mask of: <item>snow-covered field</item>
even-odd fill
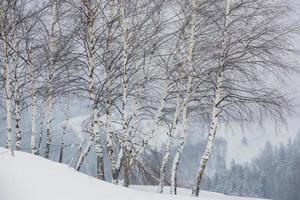
[[[173,196],[166,194],[162,195],[154,192],[158,189],[154,186],[133,186],[133,189],[125,188],[98,180],[85,174],[79,173],[72,169],[62,164],[56,163],[37,156],[22,152],[15,152],[15,156],[13,158],[8,150],[0,148],[0,200],[87,200],[145,200],[178,200],[191,200],[196,198],[185,196],[190,194],[190,190],[184,189],[179,189],[180,196]],[[200,195],[200,200],[256,200],[251,198],[234,197],[210,192],[202,191]]]

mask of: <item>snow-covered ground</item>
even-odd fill
[[[199,197],[200,195],[200,200],[264,200],[266,199],[255,198],[239,197],[233,196],[229,196],[219,193],[212,192],[206,191],[201,191]],[[135,186],[131,186],[131,187],[137,190],[140,190],[149,192],[153,193],[157,191],[157,186]],[[184,196],[190,196],[191,194],[191,189],[179,188],[178,189],[178,194]],[[165,187],[164,193],[168,194],[170,190],[170,187]],[[191,200],[195,199],[197,198],[191,198]],[[163,197],[162,199],[164,199]],[[199,199],[198,197],[197,199]]]
[[[8,150],[0,148],[0,200],[86,200],[96,200],[100,199],[105,200],[178,200],[191,200],[196,198],[184,195],[190,195],[190,190],[184,189],[179,189],[180,196],[173,196],[166,194],[162,195],[154,192],[158,189],[154,186],[133,186],[134,189],[130,189],[104,182],[84,174],[78,172],[62,164],[56,163],[37,156],[22,152],[15,152],[15,156],[13,158]],[[202,191],[200,195],[200,200],[255,200],[251,198],[233,197],[215,193]]]

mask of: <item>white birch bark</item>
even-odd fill
[[[124,179],[123,186],[128,188],[129,184],[130,164],[130,158],[131,150],[130,143],[131,139],[130,132],[128,129],[128,104],[127,100],[128,94],[128,71],[127,67],[128,57],[128,28],[125,19],[125,0],[121,0],[121,23],[123,34],[123,70],[122,75],[123,81],[122,86],[123,84],[123,93],[122,97],[123,107],[123,116],[122,123],[124,136],[125,140],[123,143],[123,154],[124,152],[123,159],[124,159],[123,163],[123,167],[124,171],[123,172]]]
[[[104,168],[103,147],[101,142],[100,127],[100,111],[98,107],[98,102],[96,93],[94,72],[95,72],[95,47],[96,41],[94,28],[96,15],[96,11],[92,7],[92,0],[81,0],[82,4],[84,5],[86,21],[86,38],[85,42],[86,44],[87,63],[88,71],[88,91],[90,99],[90,103],[92,108],[91,116],[92,120],[92,133],[90,137],[87,145],[85,149],[81,153],[75,167],[76,170],[79,170],[84,160],[91,150],[93,143],[95,147],[96,156],[97,170],[97,178],[103,180],[105,179],[104,172]]]
[[[93,139],[94,141],[93,137],[90,137],[86,147],[85,148],[81,153],[77,161],[75,168],[78,172],[79,171],[85,159],[91,150],[92,146],[94,142]]]
[[[123,149],[122,145],[121,145],[118,155],[116,157],[115,166],[112,172],[112,183],[117,184],[119,183],[119,174],[120,174],[123,161],[124,152]]]
[[[94,142],[95,146],[95,150],[97,159],[97,175],[98,179],[104,180],[104,164],[103,151],[103,147],[101,141],[100,128],[99,111],[97,103],[95,103],[93,113],[93,132],[95,136],[95,140]]]
[[[63,126],[63,130],[61,140],[60,154],[59,158],[59,162],[61,163],[63,162],[64,152],[65,140],[65,136],[67,133],[67,127],[68,129],[70,115],[69,114],[69,94],[67,97],[67,109],[66,113],[65,122]]]
[[[15,110],[15,135],[16,149],[18,152],[21,148],[21,138],[22,140],[21,133],[21,126],[20,128],[21,122],[21,115],[20,88],[19,84],[18,65],[18,57],[17,52],[18,54],[17,43],[17,35],[16,31],[17,27],[16,20],[16,11],[15,4],[13,8],[14,13],[13,32],[12,45],[12,49],[13,53],[12,54],[13,58],[14,74],[14,86]]]
[[[120,174],[118,173],[120,173],[123,159],[124,153],[122,146],[121,146],[118,156],[118,158],[116,164],[116,173]]]
[[[12,109],[11,111],[12,101],[11,81],[10,72],[9,61],[8,55],[9,55],[7,42],[4,31],[3,18],[3,16],[1,16],[1,20],[2,24],[1,28],[3,40],[3,52],[4,76],[5,87],[6,97],[5,105],[6,107],[6,125],[7,133],[6,148],[11,150],[12,156],[13,154],[12,127]]]
[[[15,85],[14,83],[15,89],[15,122],[15,132],[16,136],[15,140],[16,144],[16,149],[18,152],[21,148],[21,141],[22,137],[21,136],[21,130],[20,125],[21,127],[21,110],[20,103],[19,88],[18,79],[16,75],[15,76]]]
[[[87,29],[86,34],[86,48],[88,63],[88,78],[89,92],[92,108],[92,130],[94,137],[94,142],[96,155],[97,169],[97,178],[103,180],[105,179],[104,174],[104,164],[103,151],[103,147],[101,143],[100,126],[100,111],[98,107],[98,102],[96,92],[94,76],[95,68],[95,48],[96,40],[94,31],[95,17],[95,13],[92,8],[92,4],[91,0],[85,0],[87,1],[82,1],[85,6],[86,12],[87,21],[86,28]],[[83,158],[85,157],[83,154]]]
[[[183,129],[181,132],[179,140],[180,142],[173,161],[171,175],[171,184],[170,193],[173,194],[177,194],[177,176],[179,163],[181,159],[182,153],[185,143],[186,136],[188,132],[188,118],[187,114],[188,108],[188,103],[190,99],[192,92],[193,88],[192,87],[193,79],[191,75],[191,74],[193,70],[193,63],[192,63],[194,47],[195,45],[196,23],[196,12],[197,4],[196,0],[190,0],[192,5],[191,22],[190,34],[190,38],[188,50],[187,55],[187,62],[186,62],[188,69],[188,83],[187,85],[185,98],[183,104],[183,116],[182,114],[183,120],[182,118]]]
[[[52,141],[51,134],[52,121],[53,115],[53,97],[51,93],[48,97],[47,102],[47,113],[46,130],[46,140],[45,153],[44,157],[48,159],[49,159],[50,153],[50,146]],[[52,88],[52,84],[50,84],[49,87]],[[49,90],[52,92],[52,89]]]
[[[115,0],[112,0],[112,1],[110,5],[110,21],[108,31],[108,41],[107,48],[109,57],[106,66],[108,67],[107,71],[108,87],[108,106],[106,114],[106,130],[107,152],[111,163],[111,167],[112,183],[117,184],[118,182],[118,177],[119,173],[117,171],[116,164],[116,157],[115,152],[113,146],[113,139],[114,133],[112,125],[112,108],[113,104],[112,99],[112,85],[113,87],[112,80],[112,69],[112,62],[113,52],[112,54],[113,49],[112,45],[113,35],[112,28],[113,24],[112,21],[115,15]]]
[[[58,13],[58,6],[59,0],[55,0],[53,3],[52,10],[52,20],[51,31],[49,37],[49,48],[50,54],[49,63],[50,67],[48,77],[48,87],[47,110],[46,134],[46,143],[45,154],[45,158],[49,158],[50,152],[50,147],[52,139],[51,138],[51,134],[53,115],[53,106],[54,102],[53,97],[53,86],[52,82],[53,77],[54,65],[55,42],[56,36],[59,30]]]
[[[37,154],[40,155],[41,155],[41,145],[43,137],[44,129],[45,116],[46,118],[45,113],[43,110],[41,117],[39,131],[39,138],[37,146]]]
[[[169,162],[171,152],[172,138],[169,136],[166,150],[165,155],[163,157],[161,164],[160,170],[159,187],[158,191],[159,193],[163,193],[164,185],[165,175],[165,171],[167,166],[168,160]]]
[[[178,92],[176,100],[176,107],[173,119],[171,128],[168,134],[169,139],[167,144],[167,148],[165,154],[161,163],[160,171],[159,188],[159,192],[162,193],[163,191],[164,186],[165,172],[167,163],[170,158],[173,133],[176,132],[177,127],[179,122],[179,118],[182,107],[181,105],[180,96]]]
[[[211,154],[215,139],[215,137],[219,121],[220,108],[219,106],[221,98],[221,89],[223,78],[223,67],[225,60],[225,51],[226,47],[228,44],[228,35],[227,28],[229,23],[229,19],[230,9],[231,0],[225,0],[225,9],[226,7],[225,20],[223,34],[221,51],[220,56],[220,64],[218,73],[216,75],[217,80],[216,81],[215,91],[215,95],[212,107],[211,120],[210,128],[208,136],[207,143],[205,150],[201,158],[199,167],[197,171],[195,180],[192,191],[192,196],[199,196],[200,186],[207,163]]]
[[[84,139],[81,143],[76,153],[71,159],[68,165],[68,167],[72,167],[71,166],[73,163],[75,159],[75,157],[76,159],[79,154],[79,156],[82,154],[80,154],[82,150],[82,148],[86,141],[86,139]],[[77,165],[78,160],[77,159],[76,165]],[[76,167],[78,166],[74,166]],[[79,157],[78,158],[79,160]],[[80,170],[80,167],[79,168]]]
[[[37,136],[36,125],[37,107],[37,95],[35,79],[34,73],[34,69],[32,63],[32,58],[31,56],[32,52],[30,47],[28,47],[28,63],[30,76],[32,95],[32,104],[31,123],[31,152],[36,155],[38,154],[37,143]]]
[[[15,74],[15,85],[14,83],[15,91],[15,124],[16,142],[16,149],[18,152],[21,148],[21,138],[22,140],[21,133],[21,127],[20,129],[21,123],[21,114],[20,99],[18,79],[16,73]]]

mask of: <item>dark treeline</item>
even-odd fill
[[[225,170],[218,170],[218,172],[210,178],[206,178],[205,185],[210,190],[232,195],[246,196],[259,197],[280,200],[300,200],[300,167],[299,169],[300,161],[300,132],[297,136],[294,141],[290,140],[287,144],[281,144],[277,146],[274,146],[268,141],[259,156],[250,163],[242,165],[232,161],[229,168]]]

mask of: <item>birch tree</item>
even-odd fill
[[[100,31],[102,31],[101,27],[98,31],[99,13],[101,12],[102,6],[107,4],[100,1],[87,0],[89,1],[82,1],[78,2],[74,1],[74,6],[79,12],[80,17],[83,24],[83,32],[84,36],[83,40],[84,52],[86,58],[84,58],[83,62],[87,69],[87,78],[88,92],[91,108],[91,117],[92,121],[91,123],[92,129],[91,133],[90,138],[86,147],[81,154],[77,164],[76,168],[79,169],[81,164],[86,156],[90,152],[93,142],[95,146],[96,155],[97,171],[97,177],[103,180],[105,179],[104,174],[104,149],[101,138],[100,129],[101,124],[100,119],[101,114],[100,105],[100,98],[98,88],[99,88],[97,84],[99,76],[98,75],[99,69],[97,65],[97,52],[99,43],[98,36]]]
[[[10,149],[12,154],[13,154],[13,146],[12,125],[12,90],[11,86],[12,82],[11,75],[11,70],[12,72],[9,62],[9,53],[8,40],[7,36],[8,32],[7,26],[6,26],[8,22],[7,14],[8,10],[8,2],[6,1],[2,1],[1,4],[1,8],[0,12],[1,16],[1,33],[2,45],[3,51],[2,49],[2,54],[3,62],[2,60],[4,71],[3,69],[3,73],[5,88],[5,95],[6,101],[5,105],[6,109],[6,123],[7,135],[6,148]]]
[[[277,86],[278,82],[283,81],[286,74],[293,68],[286,63],[282,55],[290,53],[290,45],[286,40],[294,30],[295,32],[295,26],[282,21],[288,14],[288,4],[278,1],[251,1],[236,1],[226,0],[217,5],[222,8],[221,19],[217,26],[222,28],[220,34],[220,43],[219,56],[215,57],[216,61],[214,62],[217,66],[210,69],[213,74],[210,78],[213,84],[213,96],[211,106],[211,115],[206,147],[201,159],[193,187],[192,196],[198,196],[205,169],[213,148],[216,135],[221,119],[226,121],[235,120],[262,120],[267,117],[282,121],[284,115],[288,112],[289,102],[287,96],[283,94]]]
[[[19,50],[17,46],[17,29],[18,31],[17,23],[18,19],[17,18],[17,1],[15,0],[11,3],[13,16],[12,39],[12,47],[11,45],[12,50],[12,54],[14,77],[13,85],[15,90],[14,91],[15,111],[15,135],[16,141],[15,139],[16,145],[16,149],[18,152],[21,148],[21,107],[20,92],[19,73],[19,63],[18,54]]]
[[[178,167],[181,157],[185,142],[185,138],[188,132],[188,103],[191,97],[193,88],[193,80],[192,76],[193,68],[193,54],[195,43],[196,28],[197,16],[197,11],[198,5],[196,0],[192,0],[189,2],[191,7],[190,12],[191,19],[190,24],[189,40],[187,52],[186,61],[184,61],[184,65],[186,65],[188,69],[187,73],[188,75],[188,79],[186,89],[185,97],[183,102],[182,117],[183,130],[181,131],[180,140],[179,146],[175,155],[172,166],[171,179],[171,188],[170,193],[173,194],[177,194],[177,175]]]
[[[47,100],[47,111],[46,132],[46,141],[45,154],[45,158],[49,158],[50,154],[51,137],[51,129],[53,117],[53,106],[54,102],[53,95],[54,91],[53,90],[53,75],[55,68],[55,53],[57,50],[55,44],[59,30],[59,17],[58,19],[59,0],[55,0],[52,4],[52,14],[51,19],[52,17],[51,27],[48,38],[49,54],[48,60],[49,68],[47,80],[48,84],[47,89],[48,89]]]
[[[37,107],[38,99],[37,97],[38,93],[37,78],[36,73],[37,75],[37,70],[34,63],[34,52],[33,48],[34,42],[34,35],[33,30],[35,27],[37,21],[36,18],[32,19],[33,23],[23,22],[24,29],[23,32],[24,41],[25,45],[25,51],[27,55],[26,59],[27,61],[26,63],[28,68],[29,74],[31,94],[30,93],[31,99],[31,150],[32,154],[38,155],[37,138],[38,138],[37,131]]]
[[[154,73],[157,69],[153,63],[157,51],[166,38],[161,35],[167,20],[161,18],[161,10],[165,2],[164,0],[149,2],[131,2],[123,1],[121,9],[125,10],[121,12],[122,16],[123,48],[123,69],[122,73],[123,89],[122,101],[123,107],[122,120],[124,137],[122,151],[124,151],[123,162],[124,174],[124,186],[128,187],[129,183],[129,178],[132,166],[138,161],[140,155],[143,153],[149,142],[152,139],[160,121],[169,91],[169,82],[165,80],[164,75],[160,75],[154,78]],[[151,81],[162,79],[162,96],[158,99],[151,122],[153,126],[150,130],[144,133],[139,130],[139,126],[144,120],[142,119],[144,108],[146,112],[147,106],[143,104],[147,98],[144,93],[154,83]],[[131,78],[135,76],[140,77],[135,80]],[[147,33],[142,33],[143,29]]]

